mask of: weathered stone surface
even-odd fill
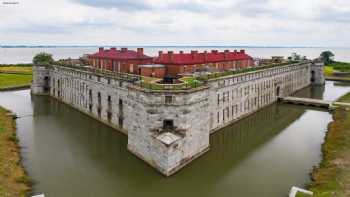
[[[321,84],[323,75],[321,73],[322,65],[315,66],[310,63],[303,63],[262,70],[210,80],[206,87],[190,91],[153,91],[136,88],[130,83],[111,76],[102,76],[96,73],[60,66],[42,67],[37,65],[33,69],[33,77],[32,94],[48,94],[105,123],[113,126],[128,135],[128,150],[145,161],[165,175],[169,176],[194,159],[209,150],[209,137],[210,133],[218,130],[254,112],[263,107],[276,101],[278,97],[287,96],[309,85],[311,81],[311,73],[313,69],[314,82]]]
[[[311,80],[312,84],[319,85],[324,85],[325,83],[324,68],[324,64],[319,62],[320,63],[315,63],[311,64]]]

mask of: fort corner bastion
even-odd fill
[[[261,67],[245,71],[235,72],[215,77],[202,77],[202,81],[193,86],[186,83],[170,84],[146,83],[146,79],[141,76],[124,73],[104,71],[84,66],[72,66],[55,64],[43,66],[37,64],[33,68],[33,81],[30,93],[37,95],[48,95],[98,120],[115,128],[128,136],[128,150],[166,176],[171,175],[196,158],[208,151],[210,147],[209,140],[210,134],[276,101],[280,97],[288,96],[312,83],[322,85],[324,81],[322,64],[309,61]]]

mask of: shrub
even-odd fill
[[[51,65],[54,61],[51,54],[43,52],[40,53],[34,56],[33,60],[33,64],[38,65]]]

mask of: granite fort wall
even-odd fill
[[[264,70],[232,76],[212,80],[209,82],[210,90],[210,116],[209,127],[212,133],[213,132],[254,112],[276,101],[280,97],[287,96],[309,85],[310,85],[310,69],[311,63],[307,63],[305,64],[298,64],[272,68]]]
[[[201,155],[209,149],[209,135],[214,132],[274,102],[280,97],[287,96],[311,84],[311,73],[313,73],[313,81],[319,82],[320,67],[306,61],[306,63],[275,67],[268,69],[245,73],[209,80],[205,86],[191,90],[175,91],[160,91],[143,89],[134,85],[130,82],[114,77],[68,67],[56,66],[45,67],[41,66],[35,66],[34,70],[32,90],[32,94],[48,94],[101,121],[112,126],[128,135],[128,150],[167,176],[171,175],[191,161]]]

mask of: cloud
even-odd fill
[[[148,4],[145,1],[139,0],[96,0],[74,0],[77,2],[82,4],[91,6],[95,7],[108,8],[116,8],[121,10],[136,11],[143,10],[147,10],[152,9],[152,6]]]
[[[117,1],[107,0],[98,1],[94,0],[38,0],[34,1],[18,0],[20,4],[11,6],[0,5],[0,16],[2,20],[0,24],[0,42],[5,44],[18,43],[22,44],[31,43],[35,40],[38,44],[59,44],[63,43],[80,44],[118,44],[129,45],[175,44],[180,45],[203,44],[218,44],[233,45],[237,44],[254,45],[338,45],[345,46],[350,45],[347,33],[350,28],[350,3],[346,0],[335,0],[331,2],[327,0],[281,0],[168,0],[121,0]]]

